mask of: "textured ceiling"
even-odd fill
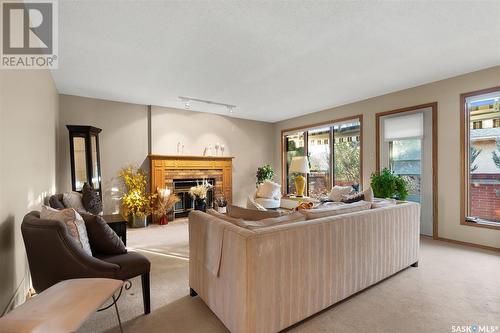
[[[60,93],[136,103],[184,108],[177,96],[186,96],[237,105],[232,116],[273,122],[500,64],[500,1],[401,1],[397,2],[363,1],[271,1],[100,1],[60,1],[60,42],[59,69],[52,72]],[[192,110],[228,114],[226,108],[192,103]]]

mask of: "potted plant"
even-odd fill
[[[227,211],[227,201],[224,196],[219,196],[221,197],[216,198],[215,202],[217,211],[220,213],[226,213]]]
[[[201,184],[197,184],[197,186],[191,187],[189,192],[190,194],[194,199],[195,200],[194,207],[195,210],[199,210],[205,212],[206,210],[206,201],[208,190],[214,187],[210,184],[209,184],[207,180],[203,180]]]
[[[122,215],[129,220],[129,226],[134,228],[141,227],[145,227],[147,224],[147,218],[151,211],[151,204],[156,195],[151,195],[146,192],[147,178],[146,173],[142,170],[130,166],[119,171],[119,177],[122,182],[122,192],[121,201]]]
[[[158,219],[160,225],[164,225],[168,224],[168,214],[172,212],[176,203],[181,200],[167,188],[157,188],[157,196],[154,202],[152,212],[154,216]]]
[[[375,197],[382,198],[388,198],[401,200],[405,200],[408,195],[408,184],[406,180],[402,177],[393,173],[393,172],[386,168],[384,168],[381,172],[372,174],[371,179],[371,187],[373,190]]]
[[[267,164],[263,166],[258,168],[256,175],[257,181],[257,185],[261,184],[262,183],[267,180],[273,180],[275,173],[273,169],[270,165]]]

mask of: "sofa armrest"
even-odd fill
[[[189,273],[189,284],[212,310],[231,332],[246,332],[247,304],[247,239],[255,235],[254,232],[198,211],[192,211],[189,216],[189,244],[190,250]],[[221,260],[218,276],[214,275],[207,267],[206,262],[208,239],[214,237],[213,232],[218,229],[209,227],[209,224],[216,224],[223,229],[223,241],[221,249]]]
[[[24,217],[21,229],[25,245],[34,287],[37,291],[41,291],[62,280],[77,278],[94,277],[113,278],[120,267],[115,264],[108,263],[88,255],[83,250],[69,234],[66,225],[60,221],[39,219],[39,212],[32,212]]]

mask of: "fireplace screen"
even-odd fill
[[[190,211],[194,209],[194,199],[189,193],[190,188],[197,185],[202,183],[204,179],[174,179],[173,182],[174,193],[177,195],[180,201],[175,205],[174,212],[176,218],[182,217],[186,217]],[[207,209],[214,207],[214,198],[215,178],[209,178],[205,180],[212,185],[212,189],[209,190],[207,194]]]

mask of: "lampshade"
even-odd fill
[[[308,158],[304,156],[295,156],[297,157],[293,157],[289,168],[289,172],[292,173],[303,173],[307,174],[310,173]]]

